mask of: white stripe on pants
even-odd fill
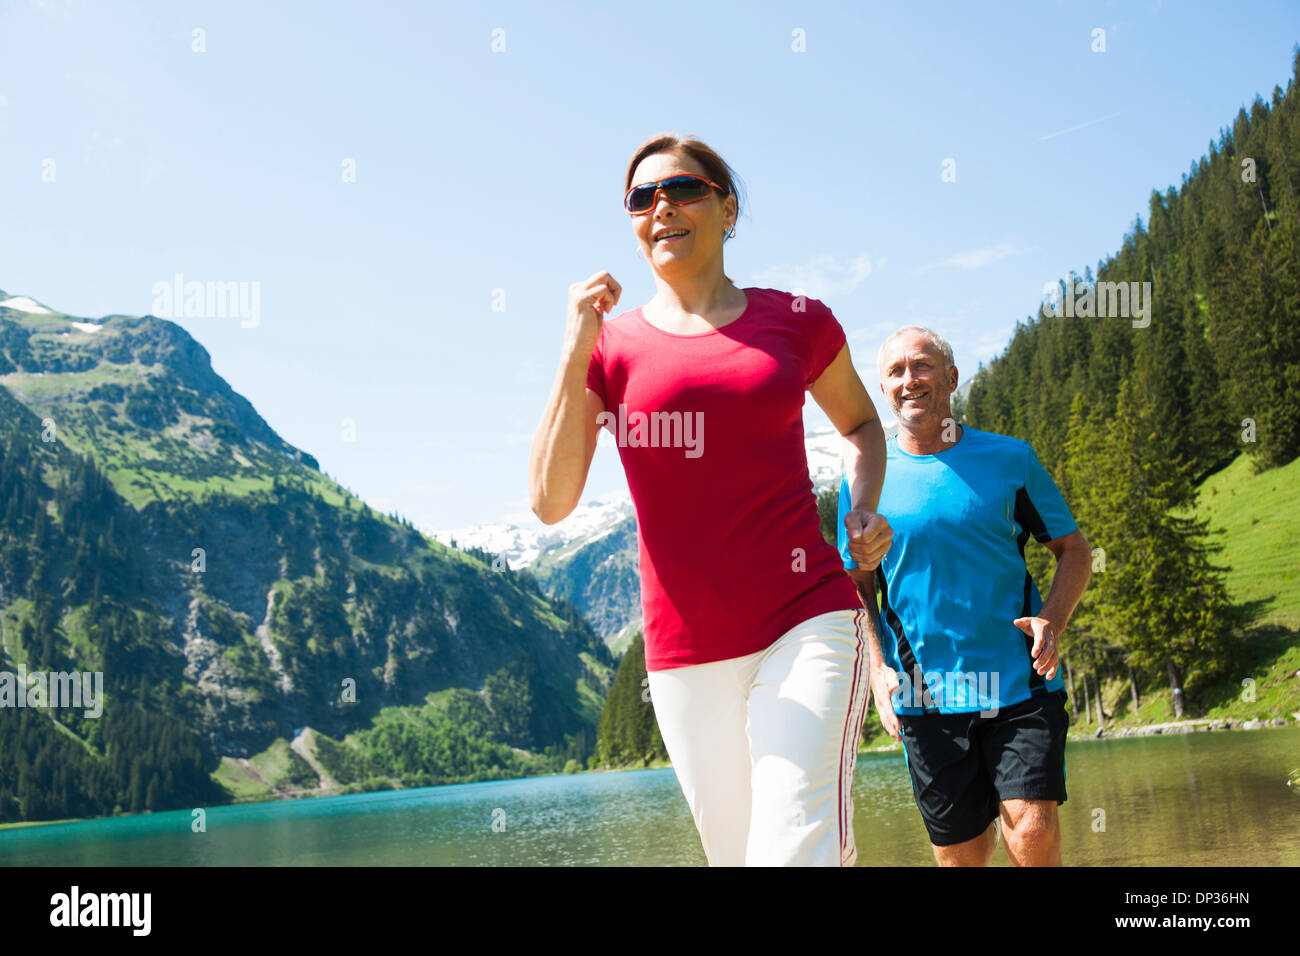
[[[851,788],[869,687],[860,609],[832,611],[801,622],[761,652],[733,659],[648,672],[648,687],[662,739],[691,810],[710,866],[797,865],[853,866],[857,856],[853,837]]]

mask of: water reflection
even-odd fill
[[[560,776],[282,802],[209,808],[206,833],[191,833],[191,813],[182,811],[0,831],[0,865],[429,865],[450,866],[551,865],[704,865],[706,857],[671,769]],[[1065,863],[1101,865],[1300,865],[1300,727],[1254,731],[1074,742],[1067,746],[1067,801],[1061,808]],[[854,825],[860,865],[934,865],[926,833],[915,806],[901,751],[860,755],[854,789]],[[1000,847],[994,865],[1008,865]]]

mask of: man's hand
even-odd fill
[[[872,668],[870,677],[873,696],[882,726],[896,742],[900,737],[900,725],[893,708],[892,693],[901,685],[896,672],[886,665],[882,664]]]
[[[1049,621],[1040,617],[1022,617],[1014,620],[1013,624],[1034,639],[1031,651],[1031,656],[1035,662],[1033,666],[1034,671],[1049,680],[1055,676],[1059,663],[1059,651],[1055,626]]]
[[[893,532],[884,516],[864,509],[855,509],[849,511],[845,516],[844,522],[848,537],[850,555],[860,569],[869,571],[877,568],[890,547]]]

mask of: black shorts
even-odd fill
[[[1006,707],[990,718],[972,714],[899,715],[902,740],[915,798],[933,845],[950,846],[979,837],[998,815],[1001,799],[1054,800],[1065,803],[1065,747],[1068,724],[1064,691],[1058,691]]]

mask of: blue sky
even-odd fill
[[[740,285],[803,289],[827,301],[846,330],[859,370],[887,420],[873,368],[877,343],[899,324],[930,324],[952,339],[963,380],[1003,348],[1017,322],[1036,310],[1043,284],[1113,253],[1155,189],[1174,186],[1241,107],[1287,81],[1300,24],[1298,3],[695,3],[317,3],[0,1],[0,288],[79,316],[153,312],[157,282],[257,282],[260,311],[255,326],[234,317],[177,318],[210,352],[214,366],[277,430],[374,507],[437,529],[530,516],[526,493],[527,452],[559,359],[569,284],[607,268],[625,287],[618,312],[648,301],[655,289],[621,204],[625,166],[638,143],[662,129],[694,134],[714,146],[741,175],[750,200],[727,247],[727,271]],[[601,443],[584,497],[626,488],[615,447]],[[804,415],[810,428],[828,423],[811,400]],[[955,159],[956,181],[940,178],[946,158]],[[1105,31],[1105,52],[1094,52],[1096,28]]]

